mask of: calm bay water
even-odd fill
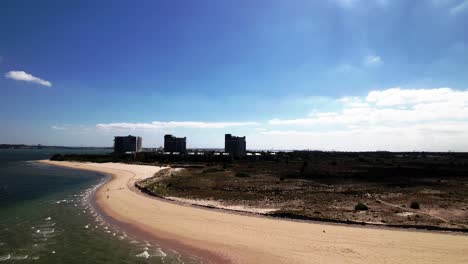
[[[196,263],[197,261],[186,256],[181,256],[176,252],[169,249],[162,249],[153,241],[144,241],[125,233],[125,231],[109,225],[93,210],[88,201],[90,194],[96,186],[104,181],[104,177],[96,173],[73,170],[38,164],[33,160],[46,159],[56,153],[87,152],[85,153],[100,152],[96,150],[88,150],[39,149],[35,150],[0,150],[0,262],[5,263],[184,263]]]

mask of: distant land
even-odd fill
[[[388,151],[384,150],[368,151],[351,151],[329,150],[323,150],[309,149],[306,148],[302,149],[247,149],[248,152],[301,152],[324,153],[382,153],[405,154],[413,154],[417,153],[432,154],[455,153],[468,153],[468,152],[450,151],[452,150],[444,151],[425,151],[421,150],[407,151]],[[55,148],[68,149],[96,149],[109,150],[113,151],[113,146],[106,147],[84,146],[65,146],[43,145],[39,144],[35,145],[21,144],[0,144],[0,149],[51,149]],[[195,148],[188,148],[187,151],[223,151],[225,148],[199,148],[193,147]],[[162,147],[148,147],[146,148],[142,148],[142,152],[157,152],[158,150],[162,150]]]
[[[60,146],[47,146],[38,144],[38,145],[15,144],[0,144],[0,149],[49,149],[53,148],[72,149],[107,149],[112,150],[112,147],[80,147]]]

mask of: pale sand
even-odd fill
[[[214,200],[194,199],[190,199],[177,197],[173,197],[167,196],[165,199],[173,201],[180,202],[185,204],[196,205],[200,206],[216,208],[221,209],[233,211],[260,214],[265,214],[273,212],[279,210],[277,209],[263,208],[259,208],[240,205],[224,205],[222,202]]]
[[[111,174],[113,178],[98,190],[96,197],[97,205],[108,215],[117,220],[144,231],[159,239],[172,241],[189,249],[198,249],[198,252],[216,262],[249,263],[453,263],[468,263],[468,236],[459,234],[407,231],[301,222],[242,215],[180,205],[148,197],[139,193],[131,187],[135,180],[152,176],[160,168],[152,166],[132,165],[109,163],[105,164],[64,162],[46,162],[49,164],[96,171]]]

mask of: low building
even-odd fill
[[[225,152],[229,153],[232,157],[241,157],[246,155],[246,140],[245,136],[243,137],[232,136],[231,134],[225,134]]]
[[[142,149],[142,138],[140,137],[130,135],[128,136],[115,136],[114,139],[114,151],[115,153],[140,152]]]
[[[186,137],[180,138],[178,138],[172,135],[165,135],[164,138],[164,151],[167,152],[174,152],[185,153],[187,152],[186,147]]]

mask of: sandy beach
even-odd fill
[[[100,172],[112,175],[111,179],[96,192],[96,203],[103,212],[111,218],[164,242],[169,246],[177,247],[214,263],[468,263],[468,236],[459,234],[411,231],[324,224],[282,220],[223,212],[181,205],[145,196],[133,188],[133,183],[138,180],[153,176],[161,168],[153,166],[134,165],[111,163],[86,163],[42,161],[47,164]]]

